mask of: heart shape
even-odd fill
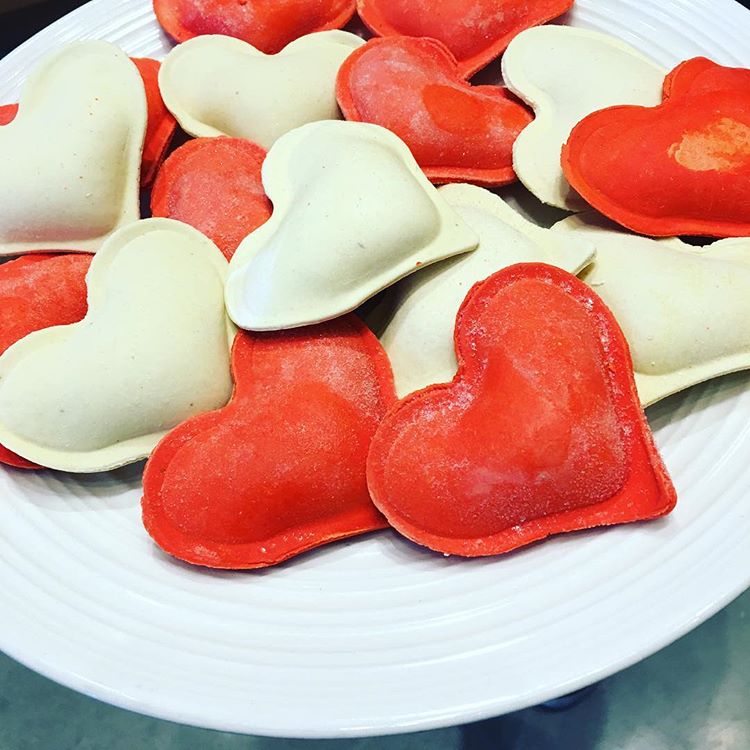
[[[700,235],[716,237],[742,237],[750,234],[750,89],[744,86],[740,88],[721,88],[713,90],[689,89],[679,95],[675,90],[661,105],[654,107],[613,107],[589,115],[574,128],[562,154],[563,170],[569,182],[593,207],[617,223],[642,234],[655,236]],[[721,196],[721,200],[707,200],[707,196]]]
[[[18,114],[0,132],[0,256],[47,250],[95,251],[114,230],[139,218],[139,174],[147,114],[143,83],[134,64],[116,47],[108,43],[91,41],[71,44],[45,57],[28,78],[22,92]]]
[[[0,329],[0,354],[31,332],[53,326],[70,324],[83,319],[87,309],[85,278],[92,256],[83,254],[48,255],[37,254],[23,257],[0,264],[0,319],[3,323]],[[19,468],[39,468],[37,464],[20,457],[0,444],[0,462]]]
[[[530,113],[500,86],[471,86],[460,76],[455,58],[443,44],[431,39],[392,37],[371,40],[350,55],[340,69],[337,81],[337,97],[345,119],[375,123],[395,132],[409,147],[418,163],[433,182],[453,182],[467,180],[486,185],[502,185],[516,180],[512,162],[513,141],[532,119]]]
[[[154,0],[154,9],[157,19],[166,32],[178,42],[183,42],[197,36],[219,34],[235,37],[250,43],[258,49],[268,54],[274,54],[295,39],[304,35],[343,27],[353,16],[355,9],[355,0],[245,0],[241,2],[234,0]]]
[[[184,130],[193,136],[210,137],[222,135],[248,139],[267,149],[284,133],[309,122],[340,118],[335,92],[336,76],[341,65],[352,50],[364,43],[360,38],[347,32],[329,31],[301,37],[276,54],[268,56],[244,41],[225,36],[200,37],[175,47],[163,61],[159,79],[163,99]]]
[[[146,529],[163,550],[187,562],[221,568],[252,568],[268,566],[331,541],[382,528],[387,525],[370,500],[366,480],[366,459],[372,435],[394,398],[392,377],[386,356],[372,333],[353,314],[313,328],[272,334],[238,334],[231,358],[236,387],[230,403],[223,409],[191,419],[172,431],[159,445],[148,462],[144,476],[143,517]]]
[[[636,382],[642,404],[646,406],[693,385],[728,373],[750,368],[750,239],[723,240],[706,247],[694,247],[676,239],[656,240],[628,234],[590,211],[567,218],[553,227],[554,231],[589,240],[597,247],[595,261],[581,277],[594,288],[616,317],[628,341],[633,360]]]
[[[194,228],[169,219],[152,219],[133,223],[114,234],[95,257],[87,274],[88,312],[82,322],[35,331],[10,347],[0,358],[0,442],[23,457],[47,467],[76,472],[92,472],[110,469],[146,457],[167,431],[187,418],[224,405],[230,396],[229,348],[234,333],[226,318],[223,303],[223,283],[227,263],[216,247]]]
[[[231,258],[240,242],[271,216],[272,207],[264,191],[261,179],[261,168],[267,152],[247,140],[221,137],[189,141],[171,154],[160,170],[151,195],[152,216],[177,219],[193,226],[211,239],[219,248],[227,259]]]
[[[373,440],[368,461],[368,483],[374,502],[395,529],[415,542],[447,554],[480,556],[504,553],[556,533],[654,518],[666,514],[674,507],[676,495],[659,456],[637,397],[627,344],[611,313],[585,284],[566,272],[543,264],[519,264],[497,273],[472,288],[456,319],[457,375],[451,383],[429,387],[401,401],[386,415]]]
[[[406,278],[392,289],[392,317],[379,337],[392,363],[398,398],[426,386],[451,380],[456,373],[457,365],[453,343],[453,335],[457,312],[470,288],[496,271],[519,262],[541,262],[555,265],[575,274],[589,263],[594,253],[594,245],[584,238],[568,237],[537,226],[526,220],[499,197],[481,188],[469,185],[450,185],[439,190],[443,198],[479,236],[479,246],[474,252],[434,264],[423,270]]]
[[[518,35],[507,48],[502,61],[503,78],[507,87],[534,109],[535,119],[518,137],[513,148],[513,164],[519,179],[534,195],[546,204],[569,210],[581,210],[586,204],[571,188],[564,176],[560,162],[561,149],[576,124],[592,112],[614,105],[625,104],[655,105],[661,102],[661,88],[666,71],[621,40],[595,31],[563,26],[551,25],[527,30]]]
[[[282,137],[269,152],[263,166],[263,185],[275,209],[270,219],[242,242],[231,260],[225,296],[229,315],[240,327],[252,330],[276,330],[321,322],[351,311],[386,287],[423,266],[476,248],[477,238],[425,178],[405,144],[390,131],[372,124],[330,121],[309,124]]]
[[[147,105],[147,126],[141,161],[141,187],[145,188],[151,185],[163,160],[176,128],[176,120],[166,108],[161,97],[158,84],[159,61],[148,58],[131,58],[132,62],[136,65],[143,81]],[[18,109],[18,104],[0,105],[0,125],[6,125],[14,119]]]
[[[468,78],[503,52],[513,38],[525,29],[545,23],[570,10],[574,0],[438,0],[419,2],[412,0],[357,0],[358,13],[363,22],[378,36],[429,37],[443,42],[457,59],[462,76]]]

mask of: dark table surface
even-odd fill
[[[333,741],[292,741],[239,736],[184,727],[119,710],[68,690],[32,672],[0,653],[0,750],[310,750],[750,750],[750,592],[746,593],[713,619],[659,654],[599,684],[575,706],[559,713],[534,708],[486,722],[444,730],[389,738]],[[55,0],[0,16],[0,58],[31,35],[82,3],[78,0]],[[748,8],[750,0],[740,0]]]

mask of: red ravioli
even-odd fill
[[[664,99],[674,96],[689,94],[696,94],[725,89],[733,89],[746,90],[750,89],[750,70],[743,68],[732,68],[722,66],[704,57],[698,57],[686,61],[677,66],[665,79],[663,90]]]
[[[506,184],[515,180],[512,162],[512,148],[517,136],[532,120],[532,114],[501,86],[471,86],[462,79],[454,57],[443,43],[427,38],[392,37],[372,40],[351,54],[340,69],[337,81],[337,98],[346,119],[375,123],[390,129],[405,141],[428,178],[436,182],[469,181],[489,186]]]
[[[17,113],[18,109],[18,104],[13,103],[13,104],[0,105],[0,126],[6,125],[12,121],[15,117]]]
[[[374,335],[353,314],[317,326],[267,334],[240,332],[233,347],[232,364],[236,386],[231,402],[224,408],[186,421],[164,438],[152,454],[144,474],[143,519],[148,532],[162,549],[181,560],[214,568],[247,569],[269,566],[329,542],[388,526],[371,502],[366,485],[366,456],[378,423],[396,398],[388,358]]]
[[[85,279],[92,256],[87,254],[72,254],[56,255],[40,254],[25,256],[0,265],[0,354],[17,341],[34,331],[57,325],[64,325],[80,321],[87,312],[87,291]],[[0,462],[21,468],[39,468],[37,465],[0,446]]]
[[[618,106],[592,113],[576,126],[562,152],[563,171],[570,183],[592,206],[611,219],[634,231],[651,236],[700,235],[715,237],[746,236],[750,234],[750,86],[727,86],[726,79],[742,80],[746,76],[735,69],[706,69],[702,63],[690,62],[681,72],[679,67],[665,86],[669,97],[658,107]]]
[[[148,119],[142,158],[141,175],[141,186],[146,187],[151,185],[158,169],[164,158],[167,148],[173,137],[176,127],[176,120],[167,109],[161,96],[158,81],[158,76],[160,65],[158,61],[147,58],[132,58],[143,79],[147,103]]]
[[[243,139],[221,137],[217,138],[201,138],[189,141],[171,154],[160,170],[152,190],[151,207],[153,216],[177,219],[195,227],[215,242],[227,258],[231,258],[239,243],[251,232],[266,221],[271,216],[272,206],[264,191],[261,179],[261,169],[266,153],[260,146]]]
[[[563,14],[573,6],[573,0],[357,0],[358,13],[364,23],[378,36],[395,36],[428,37],[442,41],[457,59],[460,73],[466,79],[502,53],[513,38],[523,30],[545,23]]]
[[[176,129],[176,121],[163,102],[158,84],[159,61],[147,58],[131,58],[138,69],[143,81],[147,103],[148,118],[142,157],[141,174],[141,187],[150,186],[162,161]],[[0,126],[9,124],[16,116],[19,104],[0,105]]]
[[[154,0],[154,10],[158,21],[165,31],[178,42],[183,42],[196,36],[208,34],[222,34],[245,40],[266,54],[275,54],[290,42],[306,34],[343,27],[353,16],[355,9],[355,0]]]
[[[368,480],[372,498],[394,528],[412,540],[440,552],[472,557],[504,553],[554,534],[663,516],[675,506],[676,494],[659,456],[637,395],[627,343],[612,314],[590,288],[563,270],[542,264],[520,264],[500,271],[472,288],[457,315],[455,340],[459,369],[452,383],[431,386],[404,399],[389,412],[375,435],[368,460]]]

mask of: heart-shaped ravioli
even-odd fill
[[[235,37],[248,42],[267,54],[273,54],[298,37],[315,32],[341,28],[351,19],[355,10],[355,0],[239,0],[154,0],[154,11],[159,22],[166,32],[176,40],[182,42],[197,36],[219,34]]]
[[[272,208],[263,188],[261,177],[261,168],[266,155],[265,150],[247,140],[221,137],[191,140],[173,152],[161,168],[151,194],[151,210],[153,216],[177,219],[197,228],[214,242],[229,260],[238,246],[245,237],[269,218]]]
[[[95,251],[114,230],[139,218],[139,174],[147,113],[143,83],[134,64],[116,47],[106,43],[92,41],[71,44],[47,56],[33,71],[22,90],[18,113],[0,132],[0,256],[47,250]]]
[[[456,324],[457,375],[451,383],[429,387],[401,401],[386,416],[374,438],[368,460],[368,483],[374,501],[394,528],[413,541],[447,554],[480,556],[504,553],[556,533],[654,518],[668,513],[675,505],[676,494],[658,454],[637,396],[627,344],[612,314],[585,284],[566,272],[543,264],[519,264],[497,273],[473,287],[459,311]]]
[[[612,220],[636,232],[653,236],[702,235],[716,237],[740,237],[750,235],[750,88],[744,85],[733,88],[687,88],[682,94],[673,89],[661,105],[654,107],[619,106],[592,113],[575,127],[562,152],[563,170],[569,182],[592,206]],[[711,200],[709,196],[720,196],[720,200]]]
[[[87,311],[86,276],[92,256],[84,254],[45,255],[36,253],[3,263],[0,267],[0,354],[17,341],[34,331],[53,326],[70,324],[82,319]],[[38,468],[38,466],[0,445],[0,462],[20,468]]]
[[[615,315],[629,343],[639,394],[644,407],[687,387],[724,374],[750,368],[750,239],[723,240],[706,247],[694,247],[675,239],[658,240],[627,234],[594,213],[582,213],[559,222],[553,230],[592,241],[596,248],[595,262],[581,276],[599,295]]]
[[[391,316],[380,337],[392,363],[398,396],[402,397],[426,386],[451,380],[457,369],[453,337],[456,315],[466,295],[473,285],[501,269],[519,262],[542,262],[555,265],[573,273],[579,272],[593,257],[594,247],[588,240],[559,235],[530,223],[497,196],[481,188],[468,185],[451,185],[438,191],[444,199],[479,236],[479,246],[474,252],[437,263],[403,280],[390,291]]]
[[[379,36],[429,37],[443,42],[456,58],[463,77],[467,78],[501,54],[516,35],[525,29],[547,22],[563,14],[573,6],[573,0],[419,0],[357,0],[358,13],[364,23]]]
[[[560,159],[561,150],[572,129],[581,119],[595,111],[618,104],[637,104],[652,106],[661,102],[661,90],[666,71],[621,40],[595,31],[563,26],[551,25],[527,30],[517,36],[508,47],[502,62],[504,80],[509,89],[534,108],[535,119],[520,135],[514,144],[513,161],[518,178],[538,198],[547,204],[570,210],[579,210],[586,204],[571,188],[563,174]]]
[[[267,55],[245,42],[230,37],[216,35],[197,38],[175,47],[163,62],[159,80],[164,101],[185,131],[194,136],[207,137],[223,135],[248,139],[267,149],[284,133],[309,122],[340,118],[335,89],[338,70],[348,55],[364,41],[348,32],[330,31],[301,37],[273,56]]]
[[[418,163],[433,182],[453,182],[467,180],[488,185],[502,185],[516,180],[512,165],[512,146],[517,136],[532,119],[530,113],[500,86],[471,86],[460,77],[455,59],[443,44],[431,39],[394,37],[372,40],[351,54],[339,71],[336,94],[346,119],[378,124],[396,133],[409,147]]]
[[[147,125],[142,155],[141,174],[141,187],[147,187],[151,185],[176,129],[176,120],[166,108],[161,97],[158,84],[158,75],[160,64],[157,60],[146,58],[131,58],[138,69],[143,81],[147,105]],[[18,109],[17,103],[0,106],[0,125],[6,125],[14,119]]]
[[[353,314],[315,327],[270,334],[239,333],[233,348],[234,395],[226,408],[188,420],[168,435],[151,455],[144,476],[143,518],[147,530],[164,551],[189,562],[219,568],[252,568],[269,566],[322,544],[387,526],[371,502],[366,483],[366,457],[373,434],[388,407],[395,401],[388,359],[375,338]]]
[[[88,312],[82,322],[35,331],[10,347],[0,358],[0,442],[23,457],[47,467],[76,472],[92,472],[113,468],[146,457],[165,433],[189,417],[224,405],[230,394],[229,351],[233,330],[224,313],[223,284],[227,263],[216,247],[204,236],[186,224],[166,219],[151,219],[130,224],[112,236],[93,259],[87,276]]]
[[[329,121],[307,125],[284,136],[271,148],[263,166],[263,185],[275,209],[271,218],[242,242],[231,261],[226,293],[227,308],[231,318],[241,327],[251,330],[276,330],[321,322],[350,311],[392,283],[430,263],[475,249],[478,237],[444,201],[419,168],[405,144],[391,132],[373,124]]]

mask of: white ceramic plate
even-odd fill
[[[681,497],[672,517],[653,524],[571,535],[495,560],[465,561],[428,554],[387,532],[317,551],[277,569],[247,574],[208,572],[180,564],[159,553],[140,526],[140,467],[84,478],[51,473],[0,472],[0,645],[7,653],[59,682],[117,705],[177,721],[227,730],[283,736],[355,736],[434,727],[497,715],[579,688],[645,657],[702,622],[750,584],[750,377],[741,374],[702,386],[659,405],[649,415]],[[700,53],[724,63],[750,65],[750,14],[731,0],[579,0],[570,23],[616,34],[667,65]],[[101,38],[116,42],[131,54],[161,56],[168,47],[145,0],[95,0],[39,34],[0,62],[0,101],[11,101],[30,66],[51,47],[77,38]]]

